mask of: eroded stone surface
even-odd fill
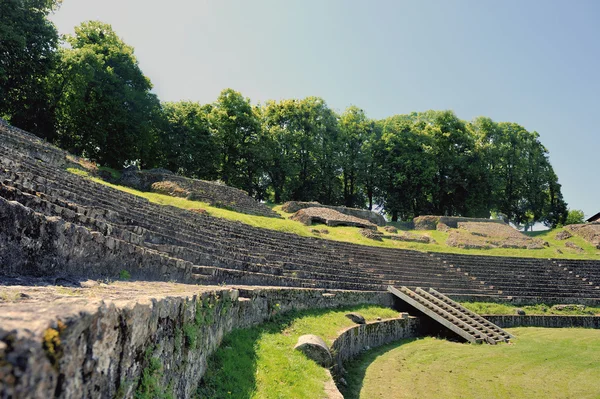
[[[318,207],[332,209],[344,214],[362,219],[365,219],[379,226],[385,226],[386,222],[384,217],[382,215],[372,211],[354,208],[350,208],[343,206],[324,205],[317,202],[308,202],[290,201],[282,204],[282,211],[289,213],[294,213],[302,209],[314,207]]]
[[[152,397],[168,394],[174,397],[191,397],[206,368],[207,360],[220,344],[225,334],[235,328],[246,328],[263,322],[276,312],[313,308],[332,308],[363,303],[391,305],[391,298],[384,293],[335,291],[325,297],[322,290],[273,288],[204,286],[171,283],[145,282],[100,282],[90,287],[58,286],[8,285],[0,286],[0,397],[37,398],[63,397],[68,398],[92,397],[96,398],[133,397],[136,391],[151,389]],[[151,373],[153,386],[142,375]]]
[[[306,225],[311,225],[314,223],[324,223],[330,226],[353,226],[366,228],[376,230],[377,226],[367,220],[344,214],[332,209],[321,207],[311,207],[309,208],[301,209],[292,215],[290,219],[298,221]]]
[[[162,169],[157,169],[141,171],[136,168],[129,168],[124,170],[118,183],[146,191],[150,190],[165,194],[206,202],[214,206],[233,209],[238,212],[277,218],[281,218],[278,214],[265,205],[250,197],[245,191],[219,183],[183,177]]]
[[[332,356],[326,343],[320,336],[310,334],[300,336],[297,343],[293,349],[300,351],[320,365],[324,367],[330,367],[332,364]]]
[[[345,315],[345,316],[357,324],[365,324],[365,318],[361,315],[360,314],[355,312],[352,312]]]

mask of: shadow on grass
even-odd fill
[[[359,399],[367,369],[377,358],[391,350],[395,349],[403,345],[416,341],[419,338],[411,338],[402,340],[370,350],[344,365],[347,373],[344,377],[347,383],[347,387],[342,387],[341,392],[345,399]]]
[[[196,398],[226,398],[247,399],[252,397],[257,387],[256,377],[258,364],[258,357],[257,353],[259,342],[264,334],[280,334],[293,323],[296,319],[307,316],[320,316],[333,311],[358,311],[364,306],[360,305],[351,307],[294,311],[275,316],[272,320],[255,327],[235,330],[225,336],[219,348],[208,360],[208,367],[196,392]]]

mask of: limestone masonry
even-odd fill
[[[399,305],[385,290],[387,286],[431,287],[453,299],[517,303],[600,304],[600,260],[584,260],[512,258],[435,253],[365,246],[268,230],[208,215],[200,209],[190,210],[160,205],[67,171],[84,162],[26,132],[0,121],[0,398],[131,398],[141,388],[172,397],[191,397],[206,368],[206,361],[230,330],[259,324],[278,313],[297,309],[324,308],[362,304]],[[121,182],[143,189],[162,191],[253,214],[278,218],[277,214],[239,190],[214,183],[182,178],[163,170],[141,172],[129,168]],[[363,348],[414,335],[422,320],[407,318],[388,322],[360,325],[343,333],[334,345],[332,363],[341,370],[343,362]],[[369,230],[386,223],[381,215],[367,211],[309,203],[287,203],[287,212],[324,208],[367,221]],[[533,324],[597,326],[597,320],[536,319],[529,316],[506,317],[496,322],[501,325]],[[422,226],[470,222],[439,217],[422,221]],[[594,230],[578,232],[595,239]]]

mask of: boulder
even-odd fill
[[[330,350],[324,340],[319,336],[311,334],[300,336],[294,349],[300,351],[315,362],[324,367],[331,367],[333,360]]]
[[[569,231],[565,230],[561,230],[563,231],[558,232],[555,237],[558,240],[565,240],[572,237],[572,235]]]
[[[515,310],[515,313],[518,315],[522,316],[526,315],[526,312],[522,309],[519,308]]]
[[[368,229],[364,228],[360,229],[360,234],[364,236],[366,238],[379,241],[382,241],[383,235],[383,234],[375,230]]]
[[[573,304],[558,304],[560,305],[555,305],[551,308],[559,311],[581,311],[585,310],[585,305]]]
[[[363,316],[355,312],[352,312],[345,315],[345,316],[357,324],[365,324],[366,322]]]
[[[576,251],[576,252],[580,253],[584,252],[583,248],[582,248],[576,244],[572,242],[568,241],[566,241],[565,244],[565,246]]]

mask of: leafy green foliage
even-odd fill
[[[133,53],[133,48],[125,44],[112,29],[110,25],[95,21],[88,21],[75,28],[75,35],[66,38],[70,48],[60,49],[61,73],[56,76],[55,85],[61,89],[57,105],[57,130],[59,143],[65,148],[77,154],[82,154],[107,166],[118,168],[128,161],[136,161],[148,150],[147,146],[151,143],[151,135],[155,111],[158,106],[158,101],[154,94],[150,93],[152,86],[149,79],[144,76]]]
[[[267,172],[274,195],[275,202],[291,200],[315,200],[325,204],[337,204],[340,198],[339,163],[339,132],[336,115],[321,98],[309,97],[302,100],[283,100],[279,102],[270,101],[262,108],[263,128],[269,140],[269,154]]]
[[[564,224],[566,225],[573,224],[581,224],[585,222],[584,212],[582,210],[578,210],[574,209],[575,210],[569,210],[568,213],[567,217]]]
[[[158,157],[154,164],[186,176],[214,181],[217,177],[217,171],[219,150],[217,141],[212,131],[209,118],[212,106],[202,106],[198,103],[186,101],[173,103],[169,102],[162,104],[161,127],[161,132],[158,136],[155,150]]]
[[[130,280],[131,278],[131,274],[126,270],[121,270],[119,274],[119,279],[122,280]]]
[[[323,99],[316,97],[266,102],[263,106],[253,106],[248,98],[231,89],[224,89],[214,103],[204,105],[188,101],[160,103],[153,93],[151,81],[142,73],[132,47],[124,43],[107,23],[88,21],[75,28],[75,34],[65,37],[65,46],[57,50],[58,36],[47,15],[61,3],[57,0],[11,0],[0,3],[0,115],[10,118],[12,123],[57,143],[67,150],[99,162],[102,166],[118,169],[131,162],[144,167],[162,167],[186,176],[210,180],[218,179],[259,199],[278,203],[289,200],[313,201],[357,207],[380,208],[394,221],[405,220],[424,214],[488,217],[492,213],[504,215],[507,220],[526,229],[538,221],[550,226],[566,224],[567,206],[562,196],[560,184],[538,135],[515,123],[493,121],[482,116],[468,123],[450,111],[430,111],[393,116],[377,121],[369,119],[362,110],[352,105],[338,116]]]
[[[53,138],[53,105],[52,91],[49,79],[56,64],[56,48],[58,44],[58,34],[54,25],[47,17],[49,13],[57,9],[62,1],[58,0],[2,0],[0,4],[0,117],[6,117],[15,125],[49,139]]]
[[[210,113],[211,126],[219,148],[220,161],[218,165],[220,179],[225,183],[242,189],[253,195],[259,191],[259,182],[263,169],[263,158],[264,152],[262,148],[263,140],[259,119],[256,110],[252,108],[249,99],[243,97],[240,93],[229,88],[221,92]]]

